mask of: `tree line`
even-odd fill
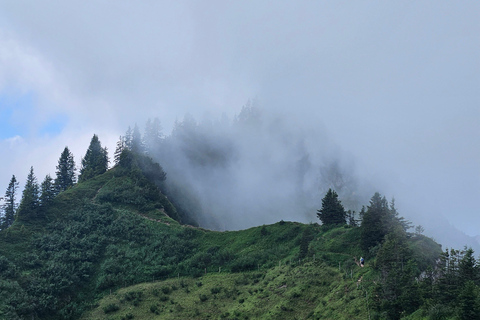
[[[440,245],[420,235],[424,230],[422,226],[416,226],[414,234],[407,231],[413,227],[411,223],[399,215],[393,199],[390,203],[379,193],[374,193],[367,208],[363,207],[357,220],[354,212],[345,210],[335,191],[330,188],[322,200],[322,207],[318,210],[317,215],[325,229],[347,224],[360,229],[360,247],[365,257],[373,262],[370,264],[378,274],[378,280],[370,289],[370,294],[373,299],[373,305],[376,311],[375,318],[382,319],[399,319],[418,310],[421,314],[429,319],[477,319],[480,312],[480,260],[475,259],[473,249],[465,247],[463,250],[447,249],[441,254]],[[439,246],[429,252],[438,252],[431,256],[426,256],[427,246]],[[418,256],[419,248],[424,256]]]
[[[77,182],[76,167],[73,155],[67,145],[61,154],[56,167],[55,180],[48,173],[45,177],[43,181],[39,184],[34,172],[33,166],[30,168],[19,204],[17,201],[17,194],[19,187],[19,183],[15,175],[12,176],[5,193],[4,204],[1,208],[0,215],[0,230],[8,229],[16,219],[35,218],[43,216],[47,207],[51,204],[52,200],[60,193],[74,186]],[[107,147],[102,147],[98,136],[94,134],[85,155],[81,160],[80,172],[78,176],[78,182],[82,182],[94,177],[107,171],[109,162]]]

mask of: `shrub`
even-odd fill
[[[212,294],[217,294],[221,292],[222,288],[220,287],[212,287],[214,288],[210,288],[212,289],[210,290]]]
[[[171,288],[166,286],[165,286],[161,288],[162,292],[167,295],[168,294],[171,292]]]
[[[113,303],[109,304],[104,307],[103,308],[104,313],[106,314],[117,311],[119,310],[119,306]]]
[[[160,296],[159,300],[163,302],[167,301],[168,299],[169,298],[165,295],[161,295],[163,296]]]
[[[159,314],[159,311],[157,305],[151,305],[150,308],[150,312],[157,314]]]

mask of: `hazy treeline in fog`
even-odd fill
[[[170,135],[164,135],[160,119],[148,120],[142,136],[137,125],[123,136],[118,143],[130,139],[136,140],[136,148],[142,148],[163,167],[168,176],[162,187],[180,211],[191,217],[202,227],[220,230],[240,229],[281,220],[292,220],[304,222],[316,221],[316,210],[320,207],[322,198],[329,188],[335,188],[347,209],[359,211],[361,205],[366,203],[373,192],[370,188],[360,187],[360,181],[356,176],[353,161],[346,160],[337,147],[330,143],[320,127],[305,127],[282,116],[265,112],[253,102],[248,102],[232,120],[223,115],[219,118],[206,117],[199,122],[188,114],[180,121],[176,121]]]

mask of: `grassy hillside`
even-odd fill
[[[83,319],[284,319],[368,319],[367,300],[363,286],[357,284],[357,278],[361,278],[366,269],[354,268],[352,277],[344,277],[337,269],[332,268],[317,260],[278,266],[264,270],[241,273],[211,273],[195,279],[181,277],[153,283],[145,283],[121,289],[103,298],[95,309],[85,314]]]
[[[133,319],[159,318],[166,319],[301,319],[307,318],[365,319],[370,311],[367,293],[379,275],[371,268],[375,261],[367,261],[367,268],[359,268],[353,258],[368,255],[360,249],[360,229],[346,226],[327,230],[316,224],[284,222],[237,231],[218,232],[182,225],[174,206],[140,171],[116,167],[106,173],[79,184],[58,195],[44,216],[17,220],[11,228],[0,232],[0,319]],[[410,246],[417,252],[418,260],[426,265],[438,255],[436,244],[432,245],[426,237],[409,239]]]

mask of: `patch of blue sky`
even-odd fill
[[[0,94],[0,140],[12,138],[16,136],[25,137],[29,135],[33,135],[48,136],[52,137],[60,134],[64,128],[68,120],[67,116],[63,114],[56,114],[46,119],[42,119],[40,123],[38,122],[36,108],[36,99],[34,93],[27,93],[23,94],[14,90],[10,90],[6,93]]]
[[[29,127],[28,120],[32,114],[34,109],[34,96],[30,93],[25,94],[0,94],[0,139],[7,139],[16,136],[25,136],[29,131]]]
[[[47,135],[48,136],[55,136],[60,134],[64,128],[68,120],[67,116],[65,115],[59,114],[48,120],[48,122],[41,127],[38,133],[39,134],[43,136]]]

